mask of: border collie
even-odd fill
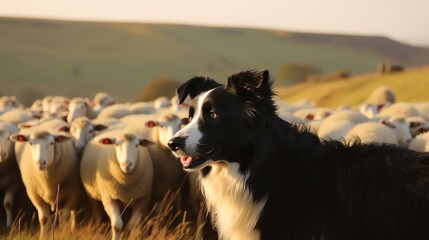
[[[305,128],[292,125],[278,117],[273,99],[272,83],[268,71],[245,71],[230,76],[225,86],[209,78],[195,77],[177,89],[179,103],[189,96],[194,102],[189,111],[190,123],[176,133],[169,142],[169,146],[182,163],[185,171],[199,171],[201,188],[221,239],[247,240],[252,239],[320,239],[359,240],[378,239],[429,239],[429,154],[415,152],[389,145],[356,143],[345,145],[337,141],[322,141]]]

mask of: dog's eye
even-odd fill
[[[219,115],[213,112],[210,112],[210,115],[209,115],[211,119],[216,119],[220,116]]]

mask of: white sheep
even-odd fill
[[[390,103],[394,103],[396,102],[396,98],[394,93],[389,87],[385,86],[381,86],[373,90],[373,91],[366,101],[368,103],[376,105],[384,105]]]
[[[86,146],[81,162],[80,171],[82,182],[87,193],[93,201],[93,206],[95,209],[97,205],[93,200],[101,201],[107,214],[110,218],[112,231],[112,239],[119,239],[124,224],[121,218],[121,207],[129,204],[132,208],[132,215],[129,221],[129,226],[133,226],[147,213],[148,205],[151,195],[153,180],[153,166],[151,157],[145,146],[152,144],[147,139],[140,139],[133,134],[122,131],[107,131],[99,135]],[[96,218],[100,217],[95,210],[94,214]]]
[[[300,118],[312,121],[315,120],[320,120],[324,119],[333,113],[333,110],[328,108],[322,108],[317,107],[313,108],[307,108],[298,110],[293,113],[296,116]]]
[[[425,119],[429,121],[429,102],[422,102],[418,103],[414,103],[413,105]]]
[[[153,105],[156,109],[160,109],[167,108],[171,106],[171,102],[170,99],[164,96],[160,96],[162,97],[157,97],[157,98],[153,100]]]
[[[386,107],[385,107],[379,112],[378,116],[382,117],[393,118],[402,118],[404,119],[408,117],[415,116],[420,116],[419,112],[412,104],[403,102],[399,102]]]
[[[19,106],[19,102],[18,104],[17,100],[15,96],[4,96],[0,98],[0,112],[6,112],[12,109],[18,108]]]
[[[95,111],[99,112],[106,107],[112,105],[116,103],[116,100],[106,92],[98,92],[93,99],[93,103],[94,109]]]
[[[70,127],[68,123],[63,120],[55,118],[49,117],[46,118],[33,120],[32,120],[18,124],[19,129],[20,127],[20,132],[28,134],[38,129],[45,130],[52,132],[57,132],[55,131],[64,132],[69,132]]]
[[[412,136],[410,130],[410,123],[401,118],[391,118],[388,120],[380,120],[381,123],[387,126],[392,130],[396,137],[398,142],[398,145],[403,147],[407,147],[411,141],[412,140]]]
[[[156,143],[148,148],[153,160],[155,173],[154,178],[155,186],[153,191],[152,198],[156,201],[162,200],[167,192],[170,191],[174,192],[179,189],[185,176],[184,172],[181,165],[172,154],[167,144],[176,132],[179,131],[183,123],[183,120],[173,113],[163,113],[156,119],[147,121],[145,125],[149,130],[146,136]],[[180,195],[177,204],[180,205]]]
[[[168,191],[177,191],[183,181],[185,174],[180,163],[176,159],[173,155],[167,144],[169,140],[181,127],[185,121],[173,113],[167,111],[159,114],[141,115],[130,115],[120,121],[128,123],[124,129],[129,132],[133,132],[141,138],[146,138],[154,142],[153,146],[147,147],[150,153],[154,164],[154,178],[155,186],[153,190],[152,199],[155,201],[159,201],[163,199]],[[180,206],[180,195],[176,202]]]
[[[71,123],[70,128],[70,134],[73,138],[74,145],[76,149],[78,156],[81,156],[85,147],[90,140],[96,136],[96,134],[101,132],[108,128],[112,125],[119,123],[119,120],[103,121],[105,124],[97,123],[97,120],[91,120],[86,117],[78,117]],[[98,122],[102,122],[99,119]]]
[[[128,106],[129,110],[134,114],[151,114],[156,113],[157,110],[152,103],[148,102],[136,102],[138,103],[133,103]]]
[[[68,135],[59,132],[55,134],[42,130],[37,129],[31,132],[31,134],[16,133],[10,136],[10,139],[15,142],[15,151],[18,164],[27,193],[32,203],[37,210],[40,226],[40,239],[45,237],[51,225],[51,212],[56,209],[56,199],[59,199],[59,206],[63,206],[60,212],[61,216],[60,220],[70,218],[71,222],[71,228],[74,229],[76,221],[75,217],[75,213],[83,191],[79,178],[78,160],[72,143]],[[59,196],[57,193],[59,189]]]
[[[429,152],[429,132],[428,132],[417,135],[417,136],[411,141],[408,147],[411,150],[422,152]]]
[[[51,116],[59,118],[63,118],[67,116],[68,112],[68,105],[70,101],[70,99],[66,97],[62,96],[54,96],[50,98],[49,99],[49,95],[47,99],[49,103],[47,107],[47,111],[44,111],[44,116]],[[43,101],[42,99],[42,103],[43,105]]]
[[[346,142],[354,141],[358,137],[362,143],[382,143],[398,145],[398,142],[396,136],[392,130],[388,127],[382,124],[375,122],[367,122],[358,124],[348,131],[344,138]]]
[[[76,97],[72,99],[71,98],[70,104],[69,102],[68,109],[67,121],[70,125],[73,121],[73,120],[79,117],[83,117],[84,116],[90,119],[94,119],[98,116],[99,112],[94,110],[90,101],[88,98]]]
[[[429,124],[427,120],[423,117],[419,116],[410,116],[412,117],[408,117],[404,120],[407,122],[409,122],[410,126],[410,132],[413,138],[419,134],[429,131]]]
[[[347,132],[357,124],[369,121],[367,117],[360,113],[352,110],[345,110],[343,111],[334,112],[321,123],[317,135],[321,138],[327,140],[331,139],[334,140],[341,140],[347,133]]]
[[[9,123],[4,122],[0,122],[0,174],[1,178],[0,185],[0,190],[4,191],[3,204],[6,214],[6,227],[9,228],[11,227],[13,219],[13,215],[12,211],[14,202],[14,197],[19,188],[22,184],[22,182],[14,151],[14,143],[9,140],[10,135],[15,133],[20,130],[14,125]]]
[[[108,106],[102,110],[101,111],[98,116],[97,118],[101,119],[106,118],[116,118],[118,119],[128,115],[134,114],[133,113],[129,108],[127,104],[115,104],[113,105]]]
[[[0,121],[8,122],[16,125],[20,123],[28,121],[34,119],[33,116],[24,110],[22,109],[17,108],[8,111],[4,113],[0,116]]]

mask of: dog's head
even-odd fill
[[[169,146],[177,157],[179,157],[186,171],[199,170],[209,165],[217,162],[234,161],[245,161],[255,150],[255,146],[260,142],[259,138],[266,128],[266,119],[275,115],[275,107],[272,99],[273,93],[271,89],[271,83],[268,71],[245,71],[230,76],[226,86],[220,84],[211,79],[198,77],[190,80],[177,89],[179,103],[189,96],[192,101],[189,111],[190,123],[176,133],[169,142]]]

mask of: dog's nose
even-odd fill
[[[168,143],[168,145],[173,152],[174,150],[174,152],[181,148],[183,148],[185,143],[185,138],[181,137],[175,137],[171,139],[170,139]]]

